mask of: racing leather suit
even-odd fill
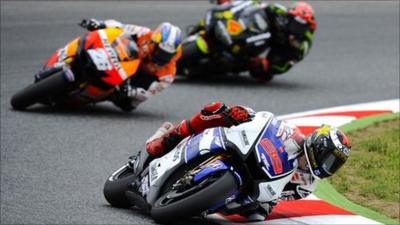
[[[254,54],[250,53],[249,55],[257,55],[249,58],[247,64],[251,75],[261,81],[269,81],[275,75],[282,74],[286,72],[294,65],[303,59],[308,53],[312,45],[313,31],[309,30],[306,31],[301,35],[289,40],[288,27],[289,16],[287,8],[279,4],[269,4],[267,5],[256,0],[251,1],[252,5],[247,1],[240,0],[236,1],[227,0],[222,2],[219,7],[223,6],[223,11],[235,11],[235,15],[251,7],[257,7],[266,14],[266,22],[269,26],[271,35],[270,40],[268,45],[263,44],[253,50]],[[205,20],[201,19],[197,25],[190,31],[191,34],[195,33],[205,28]]]
[[[225,127],[229,127],[250,121],[256,113],[252,109],[242,106],[235,106],[229,107],[220,101],[203,106],[205,107],[188,120],[184,120],[176,126],[168,129],[164,134],[159,134],[150,138],[147,142],[147,150],[150,155],[158,157],[165,154],[176,146],[183,138],[193,134],[197,134],[208,128],[221,126]],[[273,206],[277,204],[278,200],[295,200],[307,197],[315,189],[317,180],[314,179],[310,172],[297,167],[293,172],[277,179],[283,182],[284,187],[278,199],[273,201],[263,202],[264,197],[260,196],[261,191],[258,189],[261,185],[255,187],[248,196],[246,196],[239,200],[230,203],[221,211],[227,214],[239,214],[253,221],[264,220],[267,215],[271,212]],[[280,138],[284,144],[284,147],[290,158],[297,158],[304,154],[303,150],[304,136],[297,127],[282,120],[276,136]],[[166,148],[160,148],[159,144]],[[261,180],[257,183],[261,184],[263,181]]]
[[[312,44],[313,32],[308,30],[300,37],[296,39],[289,43],[286,32],[287,27],[288,15],[287,8],[279,4],[270,4],[264,7],[271,25],[272,40],[271,47],[270,51],[267,57],[269,64],[269,69],[265,72],[268,74],[281,74],[286,72],[295,64],[300,61],[308,54]]]
[[[100,24],[100,28],[120,28],[124,30],[124,34],[130,35],[134,37],[139,49],[139,56],[142,61],[136,74],[115,89],[115,91],[109,99],[116,105],[124,110],[129,111],[137,107],[141,103],[150,97],[160,92],[169,86],[174,80],[176,72],[176,63],[182,55],[180,48],[170,62],[161,67],[149,62],[149,57],[152,53],[153,49],[149,45],[151,41],[152,32],[149,28],[131,24],[123,24],[114,20],[107,20]]]

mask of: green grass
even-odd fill
[[[341,128],[348,134],[348,136],[353,146],[351,155],[347,163],[329,181],[332,185],[325,181],[320,184],[317,190],[316,195],[334,204],[375,220],[388,224],[399,224],[399,212],[400,190],[399,186],[400,154],[399,138],[400,136],[400,118],[398,113],[381,116],[371,117],[356,121]],[[333,187],[344,196],[357,204],[351,203],[338,193],[333,194]],[[380,213],[376,213],[368,209],[372,209]]]

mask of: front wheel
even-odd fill
[[[47,97],[56,95],[60,93],[65,90],[69,83],[64,77],[62,73],[57,73],[48,77],[41,81],[32,84],[20,91],[15,94],[11,99],[11,104],[14,109],[18,110],[22,110],[42,100]]]
[[[133,171],[128,164],[122,167],[113,173],[107,180],[104,186],[103,192],[106,200],[113,206],[117,207],[126,208],[132,206],[126,196],[126,191],[128,191],[130,184],[135,181],[135,176]]]
[[[231,172],[227,171],[227,172],[208,177],[201,182],[184,190],[174,190],[174,188],[170,188],[166,193],[156,200],[151,210],[151,217],[158,222],[168,223],[181,218],[199,215],[215,204],[223,201],[230,196],[237,190],[238,186],[234,177]]]
[[[181,59],[177,62],[178,73],[187,77],[189,77],[195,75],[197,70],[200,69],[199,66],[202,67],[199,64],[200,60],[206,56],[199,48],[196,41],[196,36],[193,36],[189,39],[193,39],[185,42],[182,47],[182,55]]]

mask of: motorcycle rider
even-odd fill
[[[122,29],[123,31],[117,40],[112,45],[118,55],[121,62],[125,60],[121,58],[128,56],[130,52],[135,52],[140,59],[140,64],[137,72],[120,85],[115,87],[113,91],[107,98],[124,111],[131,111],[136,108],[139,104],[168,87],[174,81],[176,70],[176,63],[181,56],[181,47],[182,33],[179,27],[167,22],[163,22],[153,31],[146,27],[130,24],[123,24],[115,20],[110,20],[100,21],[94,19],[84,20],[78,25],[91,31],[108,28]],[[49,60],[47,64],[52,66],[52,61],[57,60],[56,68],[46,66],[34,76],[36,82],[46,77],[53,71],[68,66],[72,60],[62,58],[62,48]],[[127,75],[130,71],[125,70]]]
[[[258,55],[248,59],[247,65],[252,76],[260,81],[270,81],[274,75],[282,74],[286,72],[294,65],[303,59],[310,51],[312,44],[313,35],[316,29],[317,25],[314,15],[314,11],[311,5],[303,1],[297,2],[287,8],[280,4],[265,4],[257,0],[248,1],[236,0],[217,0],[219,10],[225,11],[230,10],[239,13],[249,7],[257,7],[266,14],[266,17],[261,17],[270,28],[271,37],[268,46],[261,44],[256,50]],[[201,19],[197,26],[192,29],[189,34],[193,34],[203,29],[205,25],[205,20]],[[268,55],[260,50],[269,48]],[[261,55],[257,52],[262,52]]]
[[[348,139],[345,134],[336,128],[331,127],[327,125],[323,125],[308,136],[306,138],[298,128],[282,120],[276,135],[282,140],[285,152],[297,159],[297,168],[293,173],[291,179],[286,185],[281,194],[280,198],[272,202],[263,202],[257,201],[257,197],[258,189],[241,200],[228,204],[223,211],[227,214],[232,214],[236,213],[241,215],[252,221],[264,220],[278,200],[294,200],[304,198],[314,191],[318,180],[331,176],[343,165],[349,156],[351,150],[351,146]],[[234,106],[230,107],[221,102],[215,102],[204,106],[201,111],[197,113],[188,120],[184,120],[174,127],[170,122],[165,122],[146,143],[146,149],[151,158],[159,157],[167,153],[171,150],[182,140],[188,136],[199,133],[208,128],[221,126],[226,127],[234,126],[251,121],[256,113],[253,110],[244,106]],[[264,179],[269,180],[266,176]]]

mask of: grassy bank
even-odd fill
[[[350,210],[371,218],[388,224],[399,223],[400,197],[399,170],[400,172],[400,119],[399,114],[388,115],[368,118],[347,125],[342,128],[348,135],[353,146],[351,156],[343,168],[334,176],[329,181],[336,190],[351,201],[367,208],[375,210],[378,214],[364,208],[343,200],[336,196],[327,200]],[[317,192],[321,197],[331,195],[331,192],[327,192],[329,183],[324,182]],[[386,216],[393,219],[393,220],[384,217]],[[383,217],[379,213],[384,215]]]

